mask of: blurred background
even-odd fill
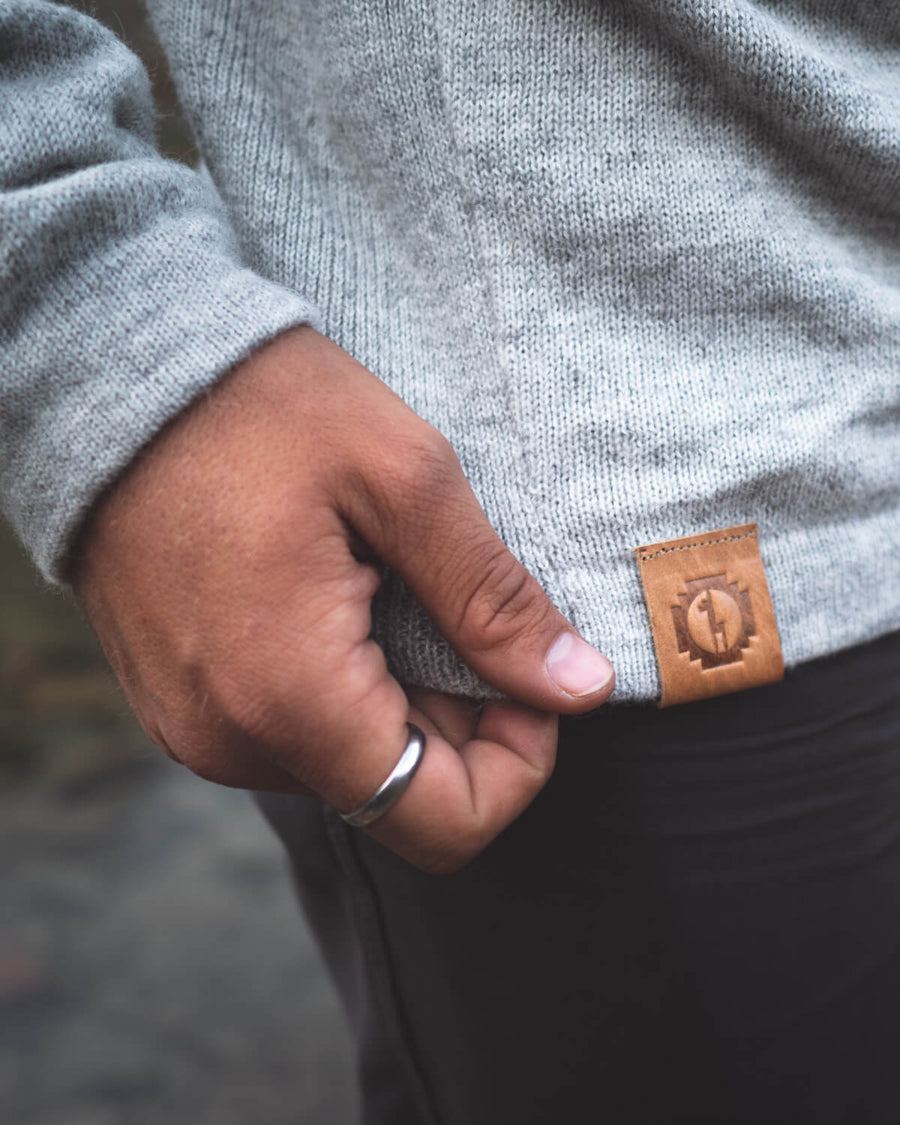
[[[333,990],[292,896],[282,853],[245,794],[205,783],[169,761],[143,737],[89,630],[69,596],[42,583],[7,527],[0,522],[0,1002],[0,1121],[8,1125],[349,1125],[357,1119],[350,1039]],[[159,50],[138,0],[108,0],[93,5],[73,4],[107,23],[143,57],[157,88],[160,145],[168,155],[191,163],[196,155]]]

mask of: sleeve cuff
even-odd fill
[[[184,238],[173,253],[148,254],[146,244],[135,259],[123,252],[117,264],[91,262],[92,277],[69,277],[67,286],[82,288],[76,314],[43,325],[46,309],[36,309],[24,335],[31,377],[19,400],[20,439],[6,468],[9,483],[5,490],[12,521],[45,577],[64,583],[67,553],[92,504],[162,427],[260,346],[292,326],[317,323],[317,316],[309,301],[233,262],[223,263],[221,253],[206,252],[196,239]],[[116,302],[111,287],[122,296]]]

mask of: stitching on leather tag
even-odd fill
[[[779,681],[783,678],[783,659],[775,615],[759,549],[757,524],[748,524],[635,548],[650,620],[662,686],[659,708],[698,700]]]

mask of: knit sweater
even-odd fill
[[[656,663],[633,550],[636,545],[756,521],[788,666],[900,627],[900,6],[877,0],[495,0],[333,0],[151,0],[151,12],[206,165],[199,173],[164,160],[152,148],[153,116],[145,73],[115,37],[79,13],[39,0],[0,0],[0,425],[0,486],[6,511],[46,576],[63,578],[67,549],[91,505],[160,427],[261,343],[292,325],[311,321],[371,369],[450,439],[494,527],[571,621],[616,664],[619,700],[649,700],[659,691]],[[401,681],[479,695],[486,688],[461,664],[401,584],[389,576],[379,600],[376,630]]]

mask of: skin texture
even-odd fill
[[[446,440],[361,365],[313,329],[301,327],[266,345],[163,431],[96,507],[73,560],[75,590],[147,735],[172,757],[212,782],[254,789],[315,794],[344,812],[361,805],[397,763],[411,720],[428,734],[424,760],[408,789],[389,812],[365,831],[417,866],[436,872],[454,871],[473,857],[524,809],[550,777],[556,756],[557,714],[589,711],[607,699],[614,682],[578,694],[562,690],[547,671],[547,653],[560,635],[574,633],[531,575],[510,554],[491,528]],[[517,701],[476,706],[459,698],[404,688],[388,674],[381,649],[370,639],[370,604],[379,582],[379,560],[401,573],[460,655],[486,679]]]

